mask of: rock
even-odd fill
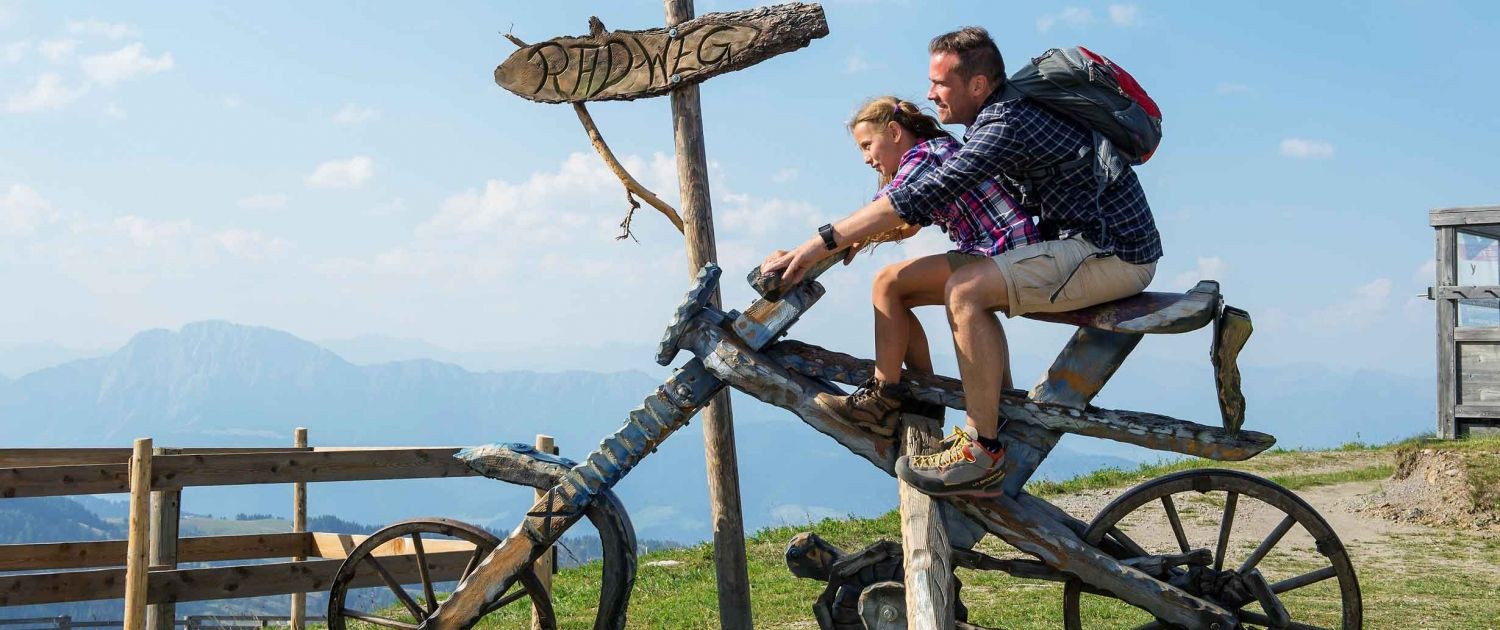
[[[673,560],[659,560],[645,563],[644,566],[651,567],[674,567],[683,564],[679,561]]]

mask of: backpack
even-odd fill
[[[1162,114],[1158,106],[1131,75],[1106,57],[1081,46],[1074,48],[1049,50],[1029,63],[1008,79],[1008,86],[1042,106],[1103,136],[1122,157],[1132,165],[1140,165],[1148,161],[1160,143]]]

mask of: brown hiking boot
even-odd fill
[[[860,385],[853,394],[841,397],[827,396],[833,400],[826,401],[843,416],[871,431],[883,436],[890,436],[894,435],[898,420],[897,415],[903,403],[902,389],[900,385],[883,383],[872,377]]]

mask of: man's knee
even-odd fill
[[[1005,277],[992,265],[972,264],[956,270],[949,279],[944,289],[945,303],[953,316],[964,316],[990,313],[1007,305]]]

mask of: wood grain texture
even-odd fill
[[[176,569],[178,563],[181,490],[176,490],[153,491],[150,528],[151,545],[149,567]],[[174,630],[176,622],[176,605],[171,603],[147,605],[146,627],[156,630]],[[153,452],[153,458],[165,454],[173,454],[176,449],[155,448]]]
[[[802,48],[829,32],[821,7],[816,4],[785,4],[742,11],[706,14],[693,20],[691,9],[683,13],[690,17],[675,21],[669,16],[668,27],[636,31],[608,31],[597,18],[591,19],[589,35],[555,38],[518,49],[494,70],[496,84],[528,100],[551,103],[634,99],[662,95],[724,73],[742,69],[778,55]]]
[[[1217,281],[1205,280],[1186,293],[1169,293],[1147,292],[1078,310],[1056,313],[1028,313],[1022,316],[1030,319],[1092,328],[1120,333],[1173,334],[1196,330],[1209,324],[1216,314],[1219,301],[1219,289]]]
[[[1455,422],[1454,407],[1457,403],[1456,355],[1454,345],[1454,329],[1457,323],[1457,313],[1456,302],[1449,300],[1438,300],[1436,304],[1437,404],[1437,437],[1447,439],[1455,438],[1458,434]],[[1436,231],[1436,287],[1448,287],[1457,283],[1457,245],[1456,230],[1451,227],[1439,227]]]
[[[953,630],[955,617],[952,551],[947,531],[943,524],[938,501],[905,483],[897,481],[898,487],[905,589],[906,626],[914,630]],[[941,438],[941,421],[912,414],[902,414],[902,455],[916,455],[932,452]]]
[[[555,569],[556,546],[554,546],[543,552],[533,566],[539,582],[550,596],[552,581],[552,575]],[[536,450],[542,453],[556,455],[558,451],[553,435],[537,434],[533,445]],[[533,603],[531,617],[531,627],[535,630],[543,630],[538,608]],[[534,500],[540,500],[544,498],[545,491],[537,489],[534,494]]]
[[[149,534],[150,518],[150,499],[153,450],[151,438],[136,439],[129,465],[129,476],[131,492],[127,532],[126,567],[123,577],[124,583],[123,594],[124,598],[123,627],[127,630],[144,630],[146,621],[147,584],[150,544]]]
[[[1435,209],[1429,212],[1430,225],[1434,227],[1445,226],[1456,226],[1478,224],[1493,224],[1500,223],[1500,206],[1475,206],[1471,207],[1462,207]]]
[[[306,532],[307,504],[307,487],[305,482],[296,482],[293,489],[293,522],[292,532],[297,533]],[[303,630],[305,625],[306,609],[306,593],[293,593],[291,597],[289,609],[289,623],[292,630]],[[304,448],[308,446],[308,430],[304,427],[295,427],[294,432],[294,448]],[[306,554],[299,554],[293,557],[293,561],[301,561],[306,560]]]

